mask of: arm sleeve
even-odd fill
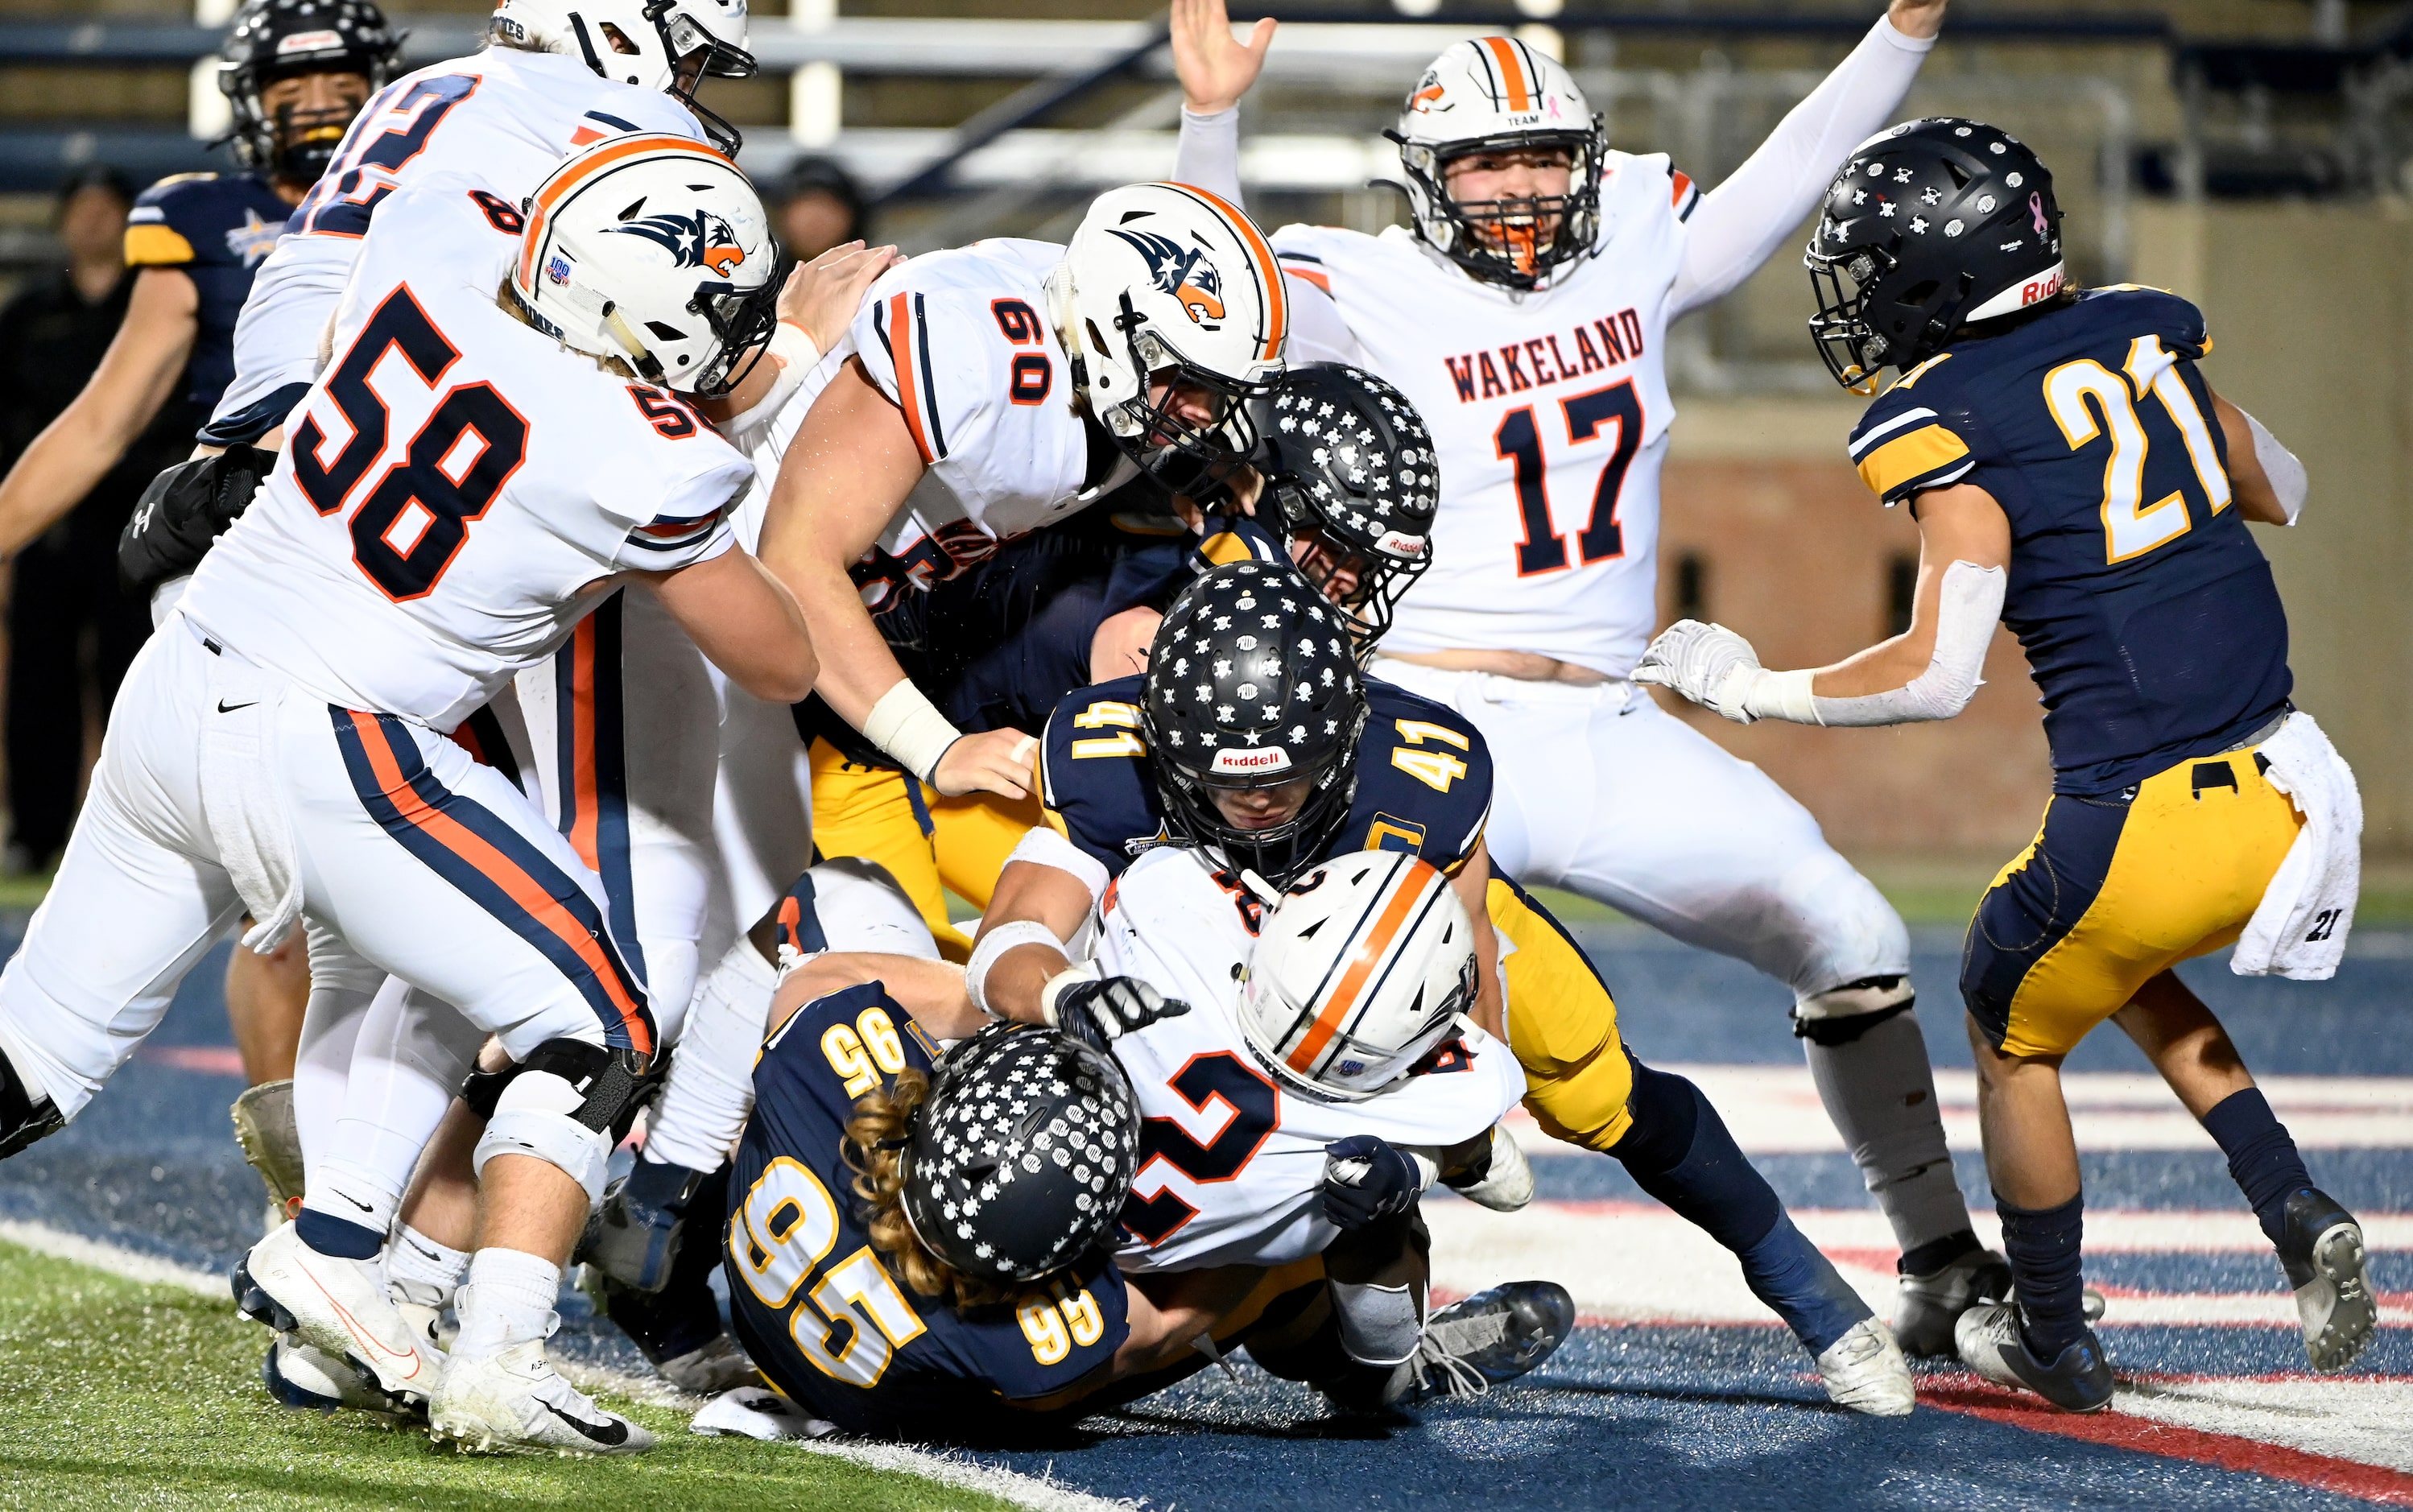
[[[1245,208],[1238,171],[1238,107],[1202,115],[1183,108],[1174,175],[1175,181],[1194,185],[1224,199],[1236,206]]]
[[[1763,144],[1720,186],[1704,197],[1688,222],[1689,234],[1670,301],[1669,319],[1723,296],[1750,276],[1809,214],[1853,149],[1890,120],[1934,41],[1907,37],[1882,18],[1851,54],[1805,99],[1787,114]]]
[[[1870,695],[1838,698],[1812,695],[1815,723],[1827,726],[1872,726],[1949,719],[1963,710],[1982,682],[1981,671],[2006,594],[2007,573],[2004,568],[1982,568],[1963,560],[1948,565],[1940,588],[1936,639],[1929,666],[1904,687]]]

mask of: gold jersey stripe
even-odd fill
[[[196,260],[196,252],[185,237],[167,226],[155,224],[139,224],[128,226],[125,233],[124,255],[126,264],[130,267],[185,264]]]
[[[1881,498],[1889,497],[1898,489],[1922,475],[1967,456],[1970,451],[1959,437],[1941,425],[1927,423],[1872,451],[1858,465],[1859,477]]]

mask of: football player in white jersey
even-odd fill
[[[1446,49],[1410,93],[1397,132],[1414,224],[1375,236],[1300,225],[1272,237],[1292,281],[1295,362],[1329,357],[1372,368],[1405,391],[1434,432],[1443,484],[1430,569],[1404,597],[1373,674],[1459,710],[1487,734],[1500,771],[1488,840],[1503,871],[1600,899],[1679,939],[1744,959],[1794,989],[1794,1022],[1823,1100],[1890,1222],[1902,1253],[1902,1344],[1916,1354],[1950,1354],[1952,1316],[2006,1278],[2001,1259],[1979,1248],[1951,1170],[1912,999],[1907,930],[1875,889],[1826,843],[1813,816],[1759,772],[1663,711],[1629,677],[1655,623],[1659,483],[1673,414],[1663,348],[1672,320],[1738,287],[1798,225],[1853,146],[1890,118],[1942,25],[1944,0],[1893,0],[1887,17],[1725,184],[1705,195],[1663,157],[1614,152],[1570,73],[1520,40],[1481,37]],[[1246,45],[1234,40],[1221,0],[1176,0],[1174,43],[1186,96],[1179,177],[1236,197],[1236,101],[1254,78],[1273,33],[1263,22]]]
[[[610,134],[661,131],[706,141],[733,155],[737,135],[694,98],[703,76],[745,77],[753,72],[744,0],[674,0],[665,7],[638,0],[500,0],[492,18],[490,46],[481,53],[423,67],[387,85],[365,107],[255,279],[234,335],[236,374],[201,435],[205,445],[258,444],[274,432],[317,375],[321,337],[379,208],[400,188],[440,180],[491,195],[497,214],[516,213],[521,198],[569,154]]]
[[[286,457],[139,660],[56,887],[0,980],[0,1149],[17,1149],[79,1112],[156,1022],[181,976],[240,910],[260,920],[245,942],[270,945],[306,919],[316,979],[397,975],[499,1037],[519,1066],[477,1155],[484,1192],[479,1241],[451,1358],[422,1346],[387,1300],[377,1256],[385,1236],[314,1178],[301,1216],[257,1246],[237,1275],[247,1310],[357,1365],[397,1399],[430,1400],[434,1428],[470,1445],[631,1452],[649,1439],[555,1376],[542,1354],[562,1264],[600,1186],[614,1119],[657,1046],[644,990],[614,941],[599,881],[540,812],[446,734],[556,645],[614,586],[643,583],[722,668],[766,698],[800,696],[812,678],[813,647],[792,602],[719,523],[751,476],[746,460],[704,427],[673,437],[650,410],[675,401],[646,378],[708,396],[756,359],[774,319],[776,257],[761,204],[732,163],[681,137],[615,140],[564,165],[515,236],[478,200],[447,188],[404,191],[452,200],[450,216],[413,216],[407,235],[370,236],[332,330],[333,363],[303,401]],[[614,213],[635,200],[729,235],[702,240],[710,259],[623,229]],[[361,993],[322,1011],[357,1015]]]
[[[1270,246],[1245,215],[1216,197],[1181,185],[1132,185],[1099,197],[1068,245],[1000,239],[915,259],[885,275],[844,347],[824,359],[825,380],[785,451],[762,529],[762,559],[793,589],[826,652],[819,696],[906,769],[949,796],[980,790],[1019,799],[1029,791],[1031,737],[1013,729],[963,735],[905,676],[872,619],[894,601],[990,555],[999,541],[1065,517],[1146,469],[1177,492],[1201,496],[1239,467],[1249,450],[1245,403],[1281,372],[1289,306]]]

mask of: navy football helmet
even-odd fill
[[[1906,370],[1940,351],[1961,328],[2034,306],[2061,291],[2065,282],[2057,207],[2049,172],[2030,150],[1999,128],[1958,118],[1930,118],[1892,127],[1860,145],[1831,185],[1804,259],[1820,306],[1809,328],[1828,368],[1847,390],[1873,392],[1875,374],[1887,365]]]

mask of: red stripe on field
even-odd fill
[[[179,1046],[146,1046],[138,1051],[138,1059],[181,1070],[214,1075],[243,1076],[244,1072],[240,1051],[230,1046],[183,1045]]]
[[[2191,1429],[2114,1412],[2083,1416],[2061,1413],[2017,1393],[1963,1378],[1949,1384],[1923,1382],[1917,1394],[1921,1404],[2032,1430],[2184,1460],[2234,1472],[2259,1475],[2387,1505],[2413,1507],[2413,1475],[2311,1453],[2242,1437]]]

